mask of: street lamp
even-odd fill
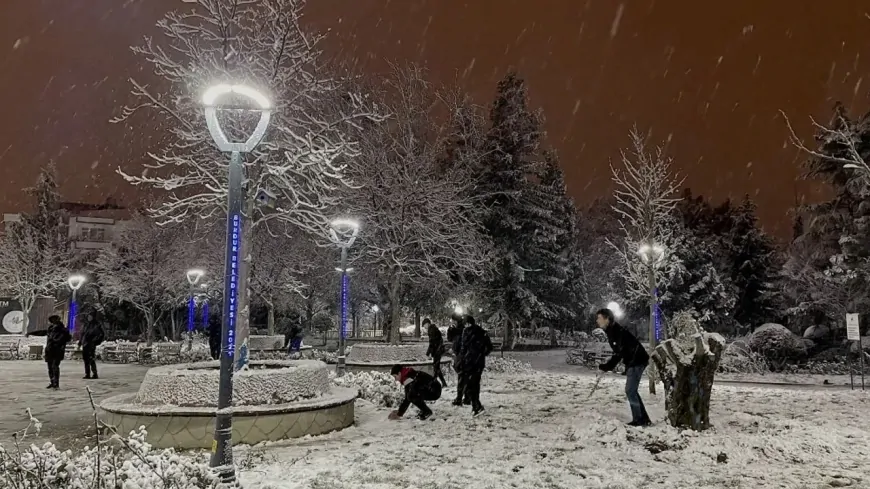
[[[379,306],[375,304],[376,305],[373,305],[371,310],[372,310],[374,314],[373,319],[373,337],[377,337],[378,325],[378,314],[380,310]]]
[[[345,370],[345,347],[347,327],[349,292],[349,277],[348,272],[353,269],[347,267],[347,251],[357,238],[359,231],[359,224],[356,220],[344,219],[336,219],[331,222],[330,235],[331,241],[340,248],[340,267],[336,269],[341,273],[340,290],[339,342],[338,355],[336,369],[339,376],[343,375]]]
[[[68,325],[68,329],[71,333],[75,331],[75,322],[77,311],[77,301],[76,303],[77,292],[84,284],[87,280],[85,276],[76,274],[69,276],[67,281],[68,285],[71,290],[71,296],[69,310]]]
[[[661,339],[662,334],[658,317],[657,296],[656,279],[655,275],[657,266],[660,266],[665,256],[665,248],[654,242],[641,244],[637,252],[647,267],[648,279],[648,283],[650,294],[649,336],[650,352],[654,352],[657,341]],[[650,383],[650,392],[655,395],[655,383],[652,379],[652,371],[650,371],[651,380]]]
[[[223,152],[229,152],[227,218],[224,282],[224,293],[221,344],[219,395],[217,407],[211,467],[218,469],[221,481],[228,484],[235,483],[235,472],[233,464],[231,440],[232,430],[232,401],[233,363],[235,348],[239,285],[238,280],[242,231],[243,178],[242,153],[251,152],[262,140],[270,121],[272,106],[268,98],[253,88],[242,85],[219,84],[209,88],[204,94],[202,100],[208,129],[218,149]],[[245,142],[231,142],[219,124],[218,110],[251,110],[239,107],[216,105],[218,99],[233,94],[249,99],[254,103],[261,117],[250,137]]]
[[[195,312],[196,308],[195,303],[195,287],[198,283],[200,279],[204,276],[205,272],[200,269],[191,269],[186,272],[186,277],[189,284],[188,324],[188,333],[192,333],[195,328]]]
[[[615,318],[620,319],[624,316],[624,312],[621,307],[617,302],[609,302],[606,308],[613,312]]]

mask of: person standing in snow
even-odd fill
[[[220,358],[220,354],[222,338],[222,321],[220,316],[214,315],[210,317],[208,327],[208,339],[210,354],[213,360],[217,360]]]
[[[427,333],[429,341],[429,345],[426,354],[433,359],[433,371],[435,378],[439,380],[442,386],[447,386],[441,366],[441,359],[445,351],[444,339],[439,329],[433,324],[428,317],[423,321],[423,325],[427,327]]]
[[[457,375],[457,393],[452,405],[457,406],[468,405],[471,403],[466,390],[466,381],[461,366],[462,356],[461,358],[462,336],[465,326],[465,317],[459,314],[454,314],[452,317],[454,324],[449,327],[447,333],[447,340],[451,342],[453,362],[453,368]]]
[[[99,379],[95,360],[97,346],[103,342],[105,338],[105,333],[103,327],[97,320],[94,311],[87,314],[83,327],[79,341],[79,347],[81,348],[85,371],[84,379]]]
[[[301,325],[295,324],[290,327],[290,328],[287,334],[286,341],[286,345],[289,354],[297,353],[300,351],[303,338],[303,330]]]
[[[626,379],[625,392],[631,410],[632,420],[628,425],[633,426],[649,426],[651,422],[638,391],[640,382],[643,377],[643,373],[649,362],[649,356],[641,343],[627,330],[621,327],[615,320],[614,313],[609,309],[604,308],[597,312],[596,323],[606,334],[609,343],[613,351],[613,355],[607,363],[599,365],[600,370],[605,372],[612,371],[621,360],[626,366]]]
[[[398,409],[390,413],[389,420],[396,420],[402,418],[410,405],[412,404],[419,409],[418,419],[424,420],[429,418],[434,412],[426,405],[426,401],[437,401],[441,396],[442,386],[435,378],[427,373],[399,365],[394,365],[391,370],[391,374],[400,384],[404,386],[405,396]]]
[[[487,332],[477,324],[472,316],[466,316],[466,326],[462,334],[461,346],[462,366],[463,376],[466,382],[466,391],[475,416],[483,412],[484,408],[480,400],[481,381],[486,362],[486,358],[493,350],[492,342]]]
[[[60,364],[64,357],[67,344],[72,340],[72,336],[66,327],[61,321],[60,317],[56,315],[49,316],[49,325],[46,336],[46,344],[44,352],[44,356],[48,370],[50,383],[46,388],[53,389],[59,389]]]

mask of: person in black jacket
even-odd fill
[[[455,323],[449,327],[447,333],[447,340],[451,343],[453,362],[453,368],[457,375],[457,391],[456,398],[453,402],[453,406],[471,405],[470,398],[466,390],[466,380],[461,367],[462,356],[461,358],[462,336],[465,326],[465,317],[459,314],[453,314],[452,318]]]
[[[400,384],[404,386],[405,396],[398,409],[390,413],[389,419],[393,420],[400,419],[405,413],[411,404],[417,407],[419,410],[418,418],[422,420],[428,419],[433,413],[431,409],[426,405],[426,401],[434,401],[440,398],[442,387],[440,383],[432,376],[425,372],[419,371],[409,367],[405,367],[401,365],[394,365],[391,370],[391,374]]]
[[[97,346],[103,342],[105,338],[105,333],[102,325],[98,322],[94,313],[87,314],[79,341],[79,345],[82,350],[82,355],[84,363],[85,373],[84,379],[99,379],[95,359]]]
[[[72,340],[72,336],[65,326],[61,321],[60,317],[56,315],[49,316],[49,325],[46,337],[46,344],[44,353],[44,357],[47,364],[50,382],[47,388],[52,389],[59,389],[60,364],[64,357],[67,344]]]
[[[297,353],[300,351],[303,338],[303,328],[298,324],[293,324],[290,328],[287,334],[287,346],[289,354]]]
[[[210,354],[213,360],[217,360],[220,358],[222,337],[222,320],[220,316],[215,315],[210,317],[208,327],[208,341],[210,350]]]
[[[492,342],[487,332],[477,324],[473,317],[467,315],[465,319],[466,326],[462,334],[461,347],[461,361],[463,376],[466,382],[466,390],[475,416],[483,412],[484,408],[480,400],[481,378],[485,368],[486,358],[493,350]]]
[[[651,422],[638,391],[639,386],[643,373],[649,362],[649,356],[641,343],[628,331],[620,326],[615,320],[613,312],[609,309],[602,309],[597,312],[596,322],[605,332],[609,343],[613,351],[613,355],[607,363],[599,365],[599,369],[606,372],[614,369],[621,360],[626,366],[626,380],[625,393],[630,406],[632,417],[631,426],[649,426]]]
[[[433,359],[433,371],[435,378],[439,380],[443,386],[447,386],[441,366],[441,359],[445,351],[445,348],[443,336],[439,329],[433,324],[429,318],[425,318],[422,325],[427,326],[427,333],[429,341],[429,345],[426,354]]]

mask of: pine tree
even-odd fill
[[[541,135],[541,115],[528,109],[525,83],[513,72],[499,82],[496,97],[490,112],[490,129],[486,139],[486,153],[477,188],[480,203],[486,210],[484,226],[494,248],[496,258],[487,288],[490,292],[498,322],[506,325],[505,332],[506,345],[513,343],[513,331],[540,313],[542,308],[538,294],[527,276],[535,271],[534,260],[541,243],[547,239],[544,235],[532,232],[536,229],[536,218],[542,213],[530,197],[536,184],[529,179],[538,173],[536,162]]]
[[[780,296],[777,285],[781,265],[775,243],[758,227],[755,204],[747,195],[732,215],[732,225],[726,246],[731,264],[731,278],[737,294],[734,313],[734,319],[740,324],[752,329],[763,324],[777,319],[779,314]]]

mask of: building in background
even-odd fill
[[[64,220],[65,233],[69,238],[74,249],[82,250],[98,250],[110,246],[113,240],[129,217],[129,210],[116,204],[110,197],[104,204],[90,204],[67,202],[61,203],[60,207],[67,216]],[[21,218],[21,214],[7,214],[3,216],[4,225],[11,222],[18,222]]]

